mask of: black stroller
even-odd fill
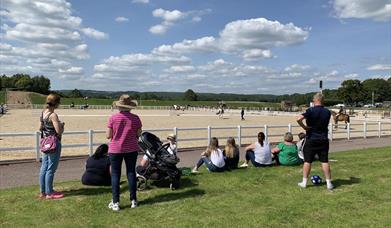
[[[174,190],[180,187],[181,174],[180,170],[175,166],[179,162],[179,158],[175,155],[170,154],[167,149],[168,149],[170,145],[169,143],[163,144],[159,138],[155,135],[151,133],[147,132],[143,132],[139,139],[138,143],[141,149],[145,154],[149,160],[147,167],[137,166],[136,170],[137,174],[137,187],[139,191],[146,190],[148,180],[158,181],[169,180],[170,182],[170,189]]]

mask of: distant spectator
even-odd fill
[[[111,184],[110,164],[110,160],[108,154],[108,144],[103,144],[98,147],[93,155],[87,159],[86,166],[86,170],[82,177],[82,185],[101,186],[110,186]]]
[[[292,133],[288,132],[284,134],[284,141],[279,143],[276,147],[272,149],[273,158],[275,159],[277,164],[286,165],[286,166],[293,165],[297,165],[302,163],[302,160],[299,158],[298,153],[297,147],[295,143],[293,143],[293,137]]]
[[[227,170],[237,169],[238,168],[239,158],[239,149],[238,144],[237,146],[235,140],[233,137],[229,137],[231,138],[228,138],[227,143],[223,152],[224,158],[225,156],[225,161]]]
[[[71,102],[70,107],[70,108],[74,108],[75,106],[74,102]]]
[[[241,120],[245,120],[244,117],[244,111],[245,113],[244,108],[242,108],[241,111]]]
[[[243,167],[248,167],[248,164],[250,160],[254,167],[263,167],[270,166],[272,163],[272,159],[270,147],[269,143],[266,140],[265,134],[263,132],[259,132],[257,138],[258,136],[258,141],[246,147],[246,159],[245,163],[240,166]]]
[[[193,173],[197,173],[199,168],[204,164],[205,164],[210,172],[223,172],[225,169],[225,163],[223,153],[219,147],[218,139],[214,137],[211,140],[210,144],[207,149],[207,150],[202,153],[200,159],[192,171]]]

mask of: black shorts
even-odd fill
[[[312,163],[314,161],[315,155],[318,155],[319,159],[319,161],[323,163],[327,163],[328,161],[329,144],[329,140],[327,139],[306,139],[306,141],[303,150],[304,158],[304,162]]]

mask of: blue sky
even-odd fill
[[[387,0],[284,0],[266,1],[246,0],[238,1],[230,0],[196,1],[174,0],[119,0],[115,1],[63,0],[1,0],[0,73],[11,74],[17,73],[44,74],[52,80],[53,89],[135,90],[140,91],[182,91],[191,88],[198,92],[253,93],[282,94],[317,90],[319,80],[323,80],[326,88],[336,88],[345,79],[388,78],[391,74],[391,1]]]

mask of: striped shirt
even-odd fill
[[[111,141],[109,144],[109,153],[113,154],[120,153],[124,153],[135,152],[139,151],[137,132],[142,126],[140,118],[136,115],[129,112],[120,112],[112,115],[109,119],[107,127],[112,129],[113,133]]]

